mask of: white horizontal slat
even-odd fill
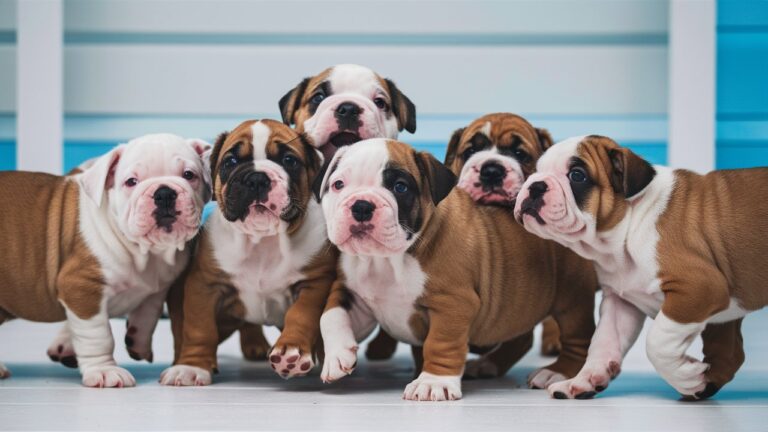
[[[0,0],[0,31],[14,31],[16,28],[16,18],[17,20],[16,4],[17,0]]]
[[[423,113],[479,113],[493,111],[567,114],[658,114],[666,112],[667,48],[658,46],[418,47],[324,47],[288,46],[274,47],[190,45],[77,45],[65,47],[65,109],[66,113],[131,114],[175,113],[180,114],[241,114],[273,112],[280,97],[303,78],[336,63],[351,62],[364,64],[395,80]]]
[[[15,45],[5,44],[0,44],[0,113],[4,113],[15,112],[16,100],[16,54],[16,49]]]
[[[65,4],[65,30],[80,32],[175,33],[369,33],[401,34],[457,33],[508,34],[667,34],[667,0],[520,0],[516,1],[480,0],[445,1],[413,0],[322,1],[306,0],[295,1],[203,0],[191,1],[165,0],[68,0]]]

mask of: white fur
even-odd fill
[[[439,401],[456,400],[461,399],[462,395],[461,388],[461,375],[451,376],[444,376],[436,375],[426,372],[422,372],[417,378],[406,386],[403,396],[404,399],[418,401]]]
[[[185,365],[174,365],[161,373],[160,382],[162,385],[185,386],[206,386],[211,384],[212,380],[211,373],[204,369],[198,367]]]
[[[61,358],[75,355],[71,340],[72,336],[67,323],[65,322],[62,326],[59,332],[49,346],[47,353],[49,357],[62,359]]]
[[[320,326],[324,345],[325,357],[321,374],[321,379],[326,383],[333,382],[347,375],[351,374],[357,362],[357,352],[359,347],[352,326],[350,317],[346,310],[340,307],[334,307],[324,312],[320,321]]]
[[[692,395],[702,391],[706,386],[706,380],[704,373],[710,366],[687,355],[687,351],[694,339],[699,336],[707,324],[703,323],[680,324],[672,320],[660,311],[655,319],[646,340],[646,351],[648,358],[662,377],[682,395]]]
[[[271,130],[264,122],[258,121],[253,123],[251,127],[252,136],[253,156],[254,161],[267,159],[266,148],[271,134]]]

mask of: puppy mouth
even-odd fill
[[[153,215],[155,219],[157,227],[163,230],[168,233],[172,232],[174,223],[176,222],[181,212],[174,209],[162,209],[158,208],[153,211]]]
[[[541,225],[546,225],[545,221],[540,215],[539,211],[543,205],[543,201],[534,201],[527,197],[523,202],[521,207],[520,214],[520,221],[522,224],[524,220],[523,215],[528,215],[532,217]]]
[[[374,228],[373,224],[359,223],[357,224],[350,225],[350,230],[349,228],[351,234],[353,238],[361,239],[369,236],[369,234]]]

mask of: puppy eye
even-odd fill
[[[343,181],[342,180],[338,180],[333,183],[333,188],[338,191],[344,188],[345,185]]]
[[[575,167],[570,170],[568,174],[568,177],[571,182],[578,183],[582,183],[587,181],[587,177],[586,173],[583,169],[579,167]]]
[[[224,164],[225,167],[230,168],[234,167],[238,163],[238,159],[234,156],[230,156],[225,159]]]
[[[387,111],[389,107],[386,100],[384,98],[378,97],[374,99],[374,102],[377,107],[382,110]]]
[[[401,194],[405,193],[409,190],[407,183],[403,181],[398,181],[394,184],[393,189],[396,193]]]
[[[324,100],[326,96],[322,93],[316,93],[311,97],[310,102],[317,105],[318,104],[319,104]]]
[[[528,154],[523,150],[519,148],[518,148],[514,150],[514,155],[519,161],[523,162],[528,160]]]
[[[295,168],[298,164],[298,159],[294,156],[290,154],[287,154],[283,157],[282,162],[283,166],[290,169]]]
[[[190,181],[196,178],[197,177],[195,173],[193,171],[189,170],[186,170],[182,173],[182,177],[187,180]]]
[[[138,183],[138,179],[134,177],[131,177],[126,180],[124,184],[125,184],[126,187],[133,187],[137,185]]]
[[[467,160],[473,155],[477,152],[474,147],[471,147],[469,148],[463,152],[463,157],[466,161]]]

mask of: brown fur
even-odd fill
[[[76,182],[69,178],[39,173],[19,172],[2,172],[0,176],[0,188],[3,192],[3,203],[10,207],[3,209],[3,222],[0,226],[0,311],[0,322],[6,317],[16,317],[33,321],[48,322],[63,321],[66,317],[62,301],[80,318],[87,320],[99,312],[104,283],[100,265],[88,248],[79,231],[79,188]]]
[[[592,265],[563,247],[528,234],[505,209],[477,206],[465,192],[455,189],[436,207],[432,203],[431,191],[417,160],[431,156],[416,152],[406,144],[389,141],[390,160],[412,173],[419,183],[424,223],[419,239],[409,251],[418,261],[428,277],[423,296],[417,302],[410,323],[413,334],[423,342],[424,371],[439,375],[458,375],[462,371],[469,345],[491,346],[531,332],[534,326],[550,314],[557,320],[562,332],[562,351],[559,357],[549,368],[566,376],[574,376],[583,365],[594,328],[593,302],[597,281]],[[326,310],[343,304],[343,278],[337,282],[326,306]],[[527,291],[524,287],[536,287]],[[512,287],[510,281],[518,282]]]

